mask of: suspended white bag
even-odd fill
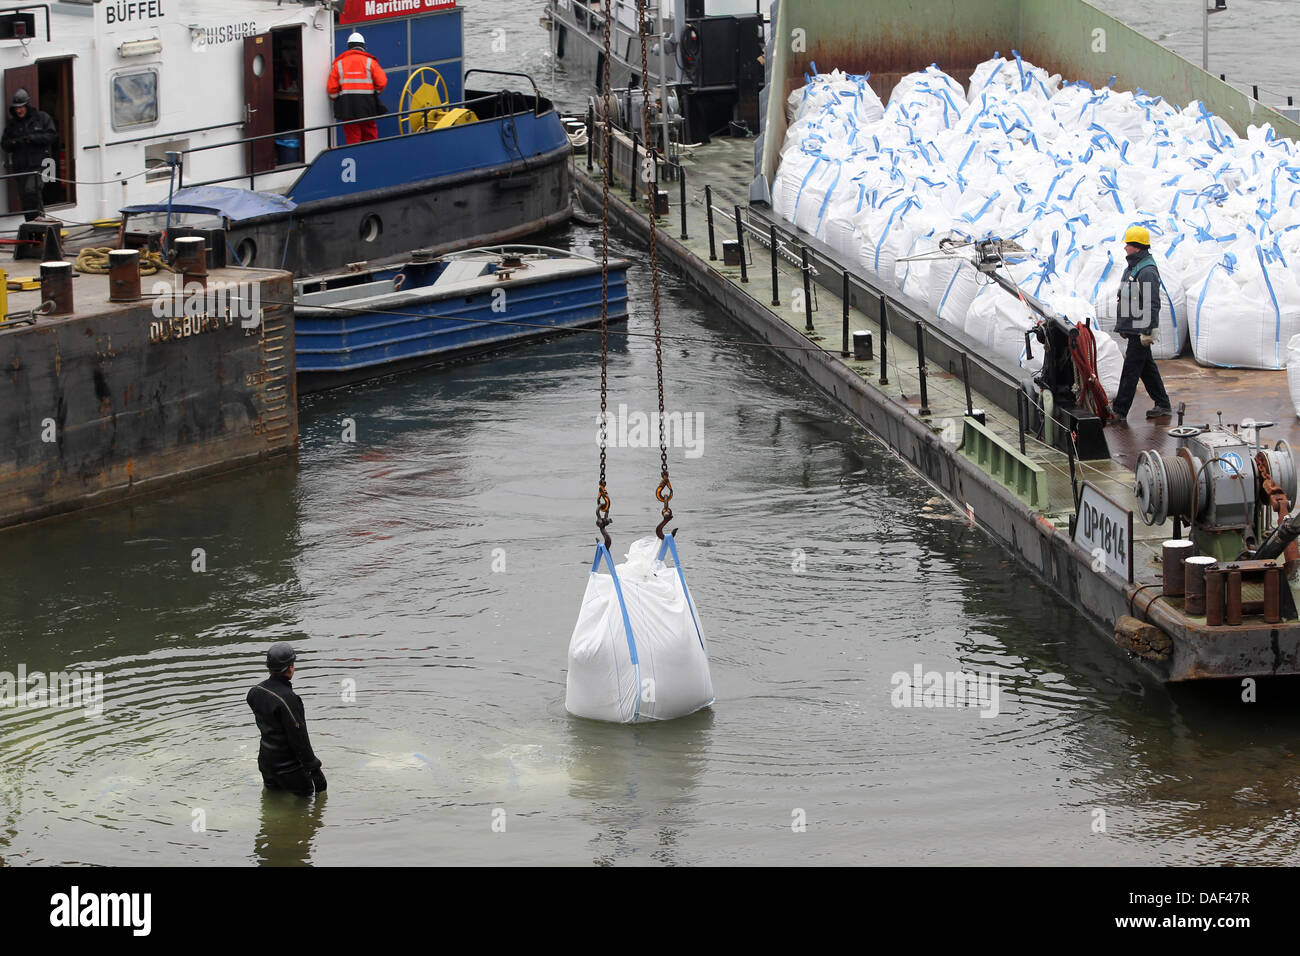
[[[615,568],[608,548],[599,544],[569,649],[565,708],[575,716],[617,723],[634,723],[679,718],[711,705],[715,701],[708,660],[707,648],[671,534],[666,534],[662,543],[652,536],[637,540],[630,546],[626,561]],[[664,565],[663,558],[670,551],[675,566]],[[597,572],[603,560],[610,574]]]

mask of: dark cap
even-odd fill
[[[290,644],[281,642],[274,645],[268,650],[266,662],[268,670],[274,675],[283,673],[289,666],[293,665],[296,659],[296,653]]]
[[[10,105],[14,107],[29,105],[30,98],[28,93],[25,89],[21,89],[16,90],[12,98]]]

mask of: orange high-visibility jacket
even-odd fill
[[[368,118],[378,114],[375,95],[383,91],[387,84],[387,78],[376,58],[360,49],[349,49],[340,54],[331,65],[327,86],[328,95],[334,102],[335,118],[341,120]]]

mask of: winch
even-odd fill
[[[1167,432],[1180,443],[1174,456],[1154,450],[1143,451],[1137,461],[1133,490],[1146,525],[1161,525],[1171,516],[1178,522],[1187,522],[1198,553],[1214,557],[1221,562],[1280,555],[1287,542],[1272,555],[1257,554],[1268,535],[1287,518],[1296,497],[1296,465],[1292,450],[1286,440],[1280,440],[1271,448],[1262,447],[1260,433],[1275,423],[1246,420],[1236,426],[1182,425]]]

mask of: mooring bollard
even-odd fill
[[[1189,616],[1200,616],[1206,614],[1206,571],[1217,563],[1215,558],[1208,556],[1191,556],[1184,559],[1184,583],[1185,613]]]
[[[777,239],[776,228],[774,224],[769,224],[769,237],[772,295],[771,306],[780,306],[779,289]]]
[[[710,185],[705,185],[706,212],[706,216],[709,244],[709,259],[716,262],[716,255],[711,187]]]
[[[737,233],[737,238],[741,276],[741,283],[748,283],[746,256],[743,235],[743,225],[741,217],[741,207],[735,204],[734,208]]]
[[[920,385],[920,416],[928,416],[932,413],[928,406],[928,400],[924,338],[924,327],[921,320],[916,320],[915,325],[918,360],[918,366]]]
[[[139,265],[139,251],[135,249],[114,249],[109,252],[109,302],[126,302],[135,301],[141,298],[141,285]]]
[[[882,293],[880,297],[880,314],[879,321],[881,337],[880,346],[881,357],[879,383],[883,385],[888,385],[887,368],[888,327],[887,304],[887,297]]]
[[[849,274],[846,269],[842,275],[842,343],[841,356],[845,358],[850,357],[850,350],[849,346],[850,338],[849,322],[850,318],[850,283]],[[868,350],[870,341],[868,337]]]
[[[175,259],[173,266],[177,272],[181,273],[183,285],[187,287],[193,283],[207,289],[206,240],[200,236],[178,238],[174,241]]]
[[[811,285],[810,268],[807,247],[801,247],[801,265],[803,280],[804,299],[806,322],[805,331],[810,332],[815,331],[812,316]]]
[[[1173,539],[1162,542],[1162,566],[1163,576],[1162,593],[1166,596],[1184,596],[1186,589],[1186,573],[1183,561],[1193,555],[1193,541],[1185,539]]]
[[[74,310],[74,301],[72,283],[72,263],[64,261],[40,263],[41,302],[51,302],[53,306],[48,314],[54,316],[71,314]]]

